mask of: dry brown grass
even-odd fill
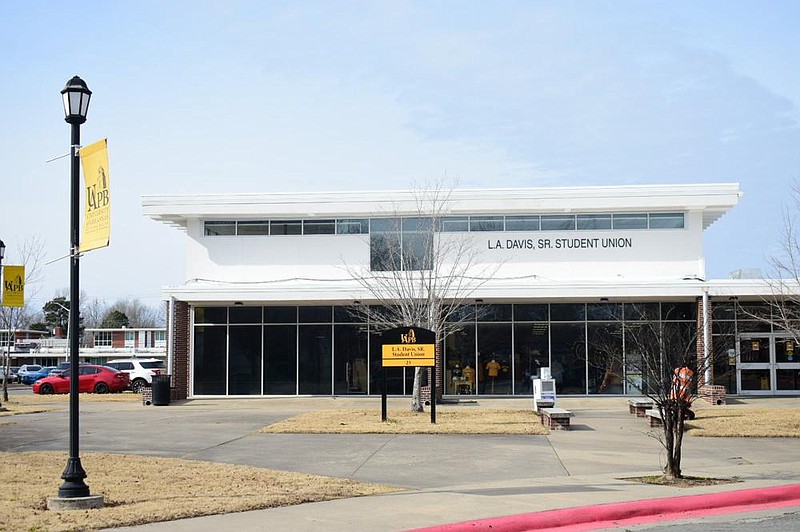
[[[692,421],[687,421],[687,433],[693,436],[710,437],[781,437],[796,438],[800,437],[800,409],[792,408],[776,408],[772,409],[752,408],[713,407],[696,409],[697,418]]]
[[[81,459],[84,468],[91,472],[87,482],[93,495],[105,495],[105,508],[86,511],[50,511],[46,509],[46,498],[56,496],[61,482],[60,477],[67,460],[67,454],[59,452],[31,452],[27,453],[0,453],[0,530],[43,530],[54,531],[83,530],[158,522],[190,517],[242,511],[398,491],[394,488],[342,479],[276,471],[252,467],[176,459],[97,453],[83,453]]]
[[[373,433],[406,434],[516,434],[543,435],[548,433],[547,429],[540,423],[538,415],[531,410],[491,409],[458,410],[450,409],[437,410],[435,424],[430,423],[430,412],[414,413],[409,410],[390,410],[386,422],[381,422],[381,413],[379,409],[372,410],[327,410],[304,413],[265,427],[259,432],[278,433],[339,433],[356,434]]]

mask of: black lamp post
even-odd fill
[[[86,473],[82,467],[79,455],[79,338],[78,330],[79,312],[79,220],[80,198],[79,167],[80,125],[86,121],[91,92],[81,77],[76,76],[69,80],[62,92],[66,122],[71,125],[70,190],[70,306],[68,330],[74,331],[69,340],[70,362],[69,450],[69,458],[65,469],[61,476],[64,481],[58,491],[58,496],[62,498],[88,497],[90,493],[89,488],[85,483]]]

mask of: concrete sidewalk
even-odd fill
[[[314,435],[258,434],[256,429],[300,412],[331,408],[380,408],[379,398],[296,398],[193,400],[165,407],[144,407],[135,403],[81,403],[81,449],[177,457],[242,464],[354,479],[406,487],[406,492],[146,525],[128,530],[264,530],[402,530],[477,519],[589,505],[766,487],[800,482],[800,447],[794,439],[735,439],[686,438],[684,445],[684,473],[691,476],[739,477],[739,483],[685,489],[641,484],[618,479],[660,472],[663,451],[643,419],[629,414],[625,397],[558,399],[559,406],[574,411],[573,430],[542,436],[410,435]],[[63,450],[66,446],[66,418],[61,411],[23,416],[0,440],[0,451]],[[508,398],[438,406],[440,410],[452,408],[530,408],[530,399]],[[800,399],[733,399],[736,408],[766,407],[797,407]],[[408,408],[408,398],[391,399],[389,408]]]

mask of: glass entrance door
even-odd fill
[[[795,341],[780,334],[770,334],[764,333],[740,335],[738,343],[737,379],[738,387],[738,393],[745,395],[788,395],[800,393],[800,351]]]

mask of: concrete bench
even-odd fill
[[[573,412],[561,408],[543,408],[539,410],[541,423],[549,429],[562,430],[569,430],[570,422],[570,418],[573,417]]]
[[[662,419],[661,412],[657,409],[650,409],[645,411],[645,415],[648,419],[649,425],[651,427],[658,427],[664,424]]]
[[[634,414],[638,417],[645,417],[645,412],[648,410],[653,408],[653,401],[650,399],[628,399],[629,409],[629,413]]]
[[[539,413],[544,408],[553,408],[555,404],[555,401],[550,399],[534,399],[533,404],[534,410]]]

